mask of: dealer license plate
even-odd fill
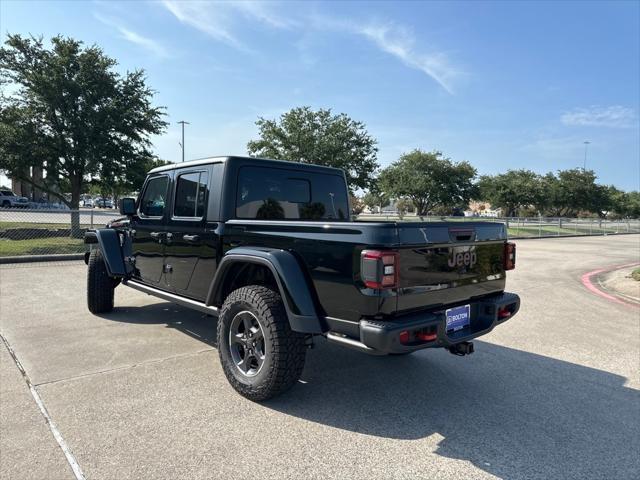
[[[446,332],[456,331],[464,328],[468,326],[470,322],[470,305],[465,305],[452,308],[446,310],[445,314],[446,316]]]

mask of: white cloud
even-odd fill
[[[295,44],[300,51],[302,61],[311,66],[316,61],[308,50],[309,39],[304,37],[311,32],[338,31],[360,36],[366,39],[382,51],[398,59],[406,66],[421,71],[435,81],[448,93],[453,94],[453,82],[462,72],[454,66],[446,54],[438,51],[426,52],[415,47],[415,37],[410,29],[394,23],[370,23],[345,20],[319,14],[293,16],[280,14],[277,2],[238,1],[234,2],[183,2],[176,0],[163,0],[162,5],[180,21],[197,29],[217,40],[225,43],[240,50],[251,51],[237,37],[234,32],[238,17],[259,22],[270,28],[283,29],[292,29],[303,33],[303,38]]]
[[[310,23],[316,30],[335,30],[357,35],[365,38],[382,51],[393,56],[409,67],[421,71],[435,81],[446,91],[450,94],[454,93],[453,85],[455,79],[461,75],[462,71],[453,65],[447,55],[443,52],[434,51],[426,52],[416,47],[415,36],[410,28],[391,22],[382,23],[378,22],[360,22],[341,20],[317,14],[310,17]]]
[[[159,57],[164,58],[168,57],[169,55],[166,49],[159,42],[139,34],[125,27],[113,19],[104,17],[94,12],[94,16],[97,20],[106,25],[116,29],[119,33],[121,38],[141,47],[151,53]]]
[[[630,108],[618,105],[605,107],[599,106],[593,106],[586,108],[577,108],[570,112],[562,113],[561,120],[563,124],[571,126],[589,126],[619,128],[628,128],[638,126],[638,122],[634,110]]]
[[[295,20],[277,14],[273,7],[277,3],[269,3],[262,1],[238,1],[234,2],[229,2],[228,7],[235,9],[244,14],[246,18],[258,20],[272,27],[282,29],[287,29],[300,26],[299,22]]]
[[[231,32],[228,28],[230,21],[227,14],[221,9],[211,8],[218,6],[199,2],[179,2],[171,0],[163,0],[162,4],[168,10],[181,22],[197,29],[217,40],[225,43],[240,50],[246,50],[246,48]]]
[[[228,2],[183,2],[175,0],[163,0],[161,4],[181,22],[197,29],[216,40],[242,51],[251,51],[248,47],[241,42],[233,32],[235,18],[239,15],[249,20],[256,20],[272,28],[285,29],[294,27],[298,25],[296,21],[276,14],[273,8],[268,3],[248,1]]]
[[[405,28],[390,24],[371,24],[367,26],[352,26],[355,32],[363,36],[372,42],[381,50],[394,56],[408,66],[423,72],[434,80],[449,93],[453,94],[452,82],[460,73],[451,63],[444,53],[438,52],[426,54],[416,51],[414,38],[410,31]]]

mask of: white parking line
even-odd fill
[[[35,402],[43,415],[56,441],[63,452],[77,480],[85,480],[85,477],[79,465],[61,434],[55,425],[48,412],[40,396],[31,382],[27,374],[12,348],[4,336],[0,334],[0,337],[23,377]]]

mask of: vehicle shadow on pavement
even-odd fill
[[[165,324],[167,328],[175,329],[212,347],[216,347],[216,332],[217,318],[167,302],[162,302],[141,306],[117,306],[109,313],[96,315],[101,318],[112,321],[124,323],[146,324],[150,325],[157,324]]]
[[[265,403],[269,408],[314,422],[367,435],[406,440],[421,439],[435,434],[436,454],[470,462],[481,469],[503,478],[635,478],[640,466],[640,392],[624,386],[624,377],[534,354],[476,341],[476,353],[469,357],[456,357],[443,350],[427,350],[405,357],[371,357],[322,342],[308,357],[302,383],[285,395]]]
[[[637,453],[640,447],[640,392],[624,386],[625,378],[615,374],[476,340],[476,353],[469,357],[456,357],[441,349],[421,351],[409,356],[375,357],[335,346],[320,338],[309,352],[301,382],[284,395],[263,403],[261,408],[267,408],[323,425],[376,437],[404,440],[418,440],[433,436],[434,454],[466,461],[487,472],[503,478],[636,478],[640,463]],[[165,302],[138,307],[119,307],[101,317],[112,321],[146,324],[164,324],[214,347],[216,323],[214,318]]]

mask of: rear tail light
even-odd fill
[[[428,332],[421,331],[416,334],[417,338],[422,341],[427,342],[433,341],[437,339],[437,332],[434,331]]]
[[[502,320],[510,317],[512,313],[510,307],[508,306],[504,306],[506,307],[500,307],[498,310],[498,319]]]
[[[431,342],[437,340],[437,332],[435,328],[431,327],[425,329],[409,331],[407,330],[401,331],[399,335],[399,340],[401,344],[406,345],[413,343],[418,343]]]
[[[515,268],[516,258],[516,244],[511,242],[507,242],[504,246],[504,258],[503,256],[504,268],[506,270],[511,270]]]
[[[361,256],[361,273],[364,284],[369,288],[376,289],[387,289],[396,288],[398,284],[399,256],[397,252],[370,250],[363,250]]]

